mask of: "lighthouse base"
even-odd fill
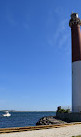
[[[72,112],[81,112],[81,61],[76,61],[72,63]]]
[[[56,117],[61,120],[68,122],[81,122],[81,113],[80,112],[76,113],[78,112],[70,113],[62,113],[56,112]]]

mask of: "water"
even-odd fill
[[[36,126],[36,122],[41,118],[45,116],[54,116],[57,114],[54,112],[10,112],[11,116],[9,117],[4,117],[1,115],[5,113],[4,112],[0,112],[0,128],[16,127],[33,126]]]

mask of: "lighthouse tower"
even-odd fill
[[[71,16],[71,18],[69,22],[69,26],[71,27],[71,31],[72,47],[72,112],[81,112],[81,34],[80,29],[81,21],[78,17],[78,14],[76,13],[72,13]]]

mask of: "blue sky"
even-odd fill
[[[81,1],[71,0],[66,1],[64,0],[0,0],[0,110],[5,109],[32,111],[37,110],[35,111],[42,110],[56,110],[58,105],[64,106],[71,106],[71,37],[69,25],[69,21],[71,12],[78,12],[80,18],[81,8]]]

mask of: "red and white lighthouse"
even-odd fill
[[[76,13],[72,13],[71,16],[71,18],[69,22],[69,26],[71,27],[71,31],[72,45],[72,112],[81,112],[81,34],[80,29],[81,21],[78,17],[78,14]]]

